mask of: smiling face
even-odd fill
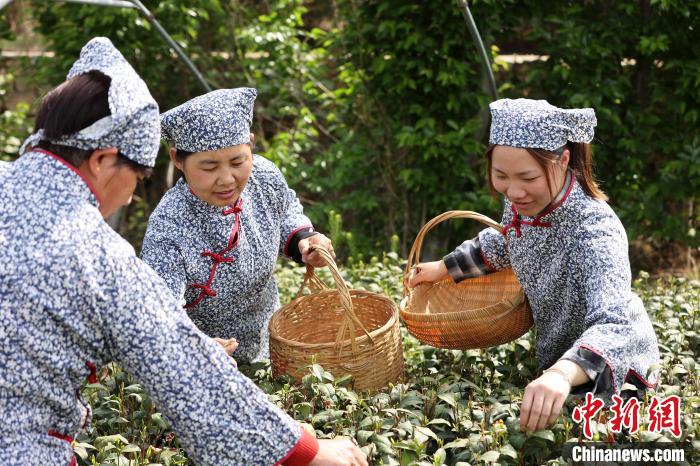
[[[253,166],[252,152],[249,144],[243,144],[205,152],[199,152],[189,155],[182,161],[177,161],[175,148],[170,150],[171,159],[179,170],[183,172],[190,188],[197,197],[212,205],[222,207],[231,205],[237,201],[246,185]]]
[[[492,149],[491,158],[490,178],[495,190],[508,198],[520,215],[535,216],[548,206],[563,186],[570,153],[566,149],[558,159],[546,161],[544,168],[526,149],[497,145]]]

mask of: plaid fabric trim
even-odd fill
[[[454,251],[443,258],[449,273],[453,280],[457,283],[467,278],[471,278],[487,274],[492,272],[491,268],[486,264],[481,253],[481,248],[478,236],[474,238],[466,241],[459,246]]]

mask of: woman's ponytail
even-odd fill
[[[594,178],[593,171],[591,150],[589,143],[575,142],[568,142],[567,147],[570,152],[570,158],[568,166],[572,169],[578,181],[582,188],[590,197],[602,200],[608,200],[608,196],[600,189]]]

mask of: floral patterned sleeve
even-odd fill
[[[481,248],[481,256],[491,271],[499,271],[511,267],[510,259],[508,253],[506,241],[504,236],[492,228],[488,228],[481,231],[478,236]]]
[[[269,465],[281,460],[298,443],[302,433],[299,424],[269,402],[266,395],[236,370],[222,348],[198,330],[164,287],[164,283],[149,267],[133,256],[114,259],[101,286],[105,287],[105,302],[98,303],[103,323],[102,329],[107,341],[107,359],[114,359],[139,380],[172,424],[188,454],[199,464],[216,465],[230,464]]]
[[[289,187],[282,173],[274,166],[274,177],[275,185],[279,198],[279,206],[281,219],[280,238],[280,252],[286,256],[300,262],[300,254],[297,254],[298,250],[298,242],[304,238],[315,234],[313,226],[310,220],[303,212],[303,208],[294,190]]]
[[[186,277],[184,260],[178,248],[171,240],[156,233],[156,231],[167,231],[155,225],[157,221],[153,215],[149,223],[149,227],[144,237],[141,255],[141,259],[152,268],[165,282],[172,293],[181,303],[184,307],[185,301],[186,281]]]
[[[578,254],[572,268],[572,280],[583,284],[586,329],[562,358],[573,361],[580,365],[591,379],[590,383],[575,388],[574,394],[590,391],[608,400],[612,394],[618,393],[625,382],[639,383],[643,386],[653,386],[648,380],[650,368],[659,360],[658,345],[653,328],[641,301],[631,290],[631,273],[628,259],[626,234],[617,217],[592,219],[578,239],[576,247]]]

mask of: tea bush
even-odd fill
[[[268,361],[240,367],[274,402],[321,439],[342,435],[355,438],[374,464],[398,465],[537,464],[564,464],[561,456],[564,442],[582,439],[580,427],[571,420],[571,411],[578,401],[569,399],[562,415],[552,427],[529,435],[519,430],[518,415],[524,387],[537,373],[533,331],[514,342],[485,350],[458,351],[437,349],[423,345],[404,331],[405,381],[371,395],[352,391],[352,381],[345,377],[335,377],[316,364],[311,366],[301,385],[295,386],[285,378],[273,379]],[[671,441],[684,445],[693,457],[685,460],[698,465],[700,445],[700,381],[695,363],[700,350],[700,282],[675,277],[652,282],[643,272],[633,285],[642,298],[659,336],[661,356],[661,381],[656,394],[661,397],[678,394],[682,401],[681,437],[676,439],[648,431],[645,420],[636,434],[614,434],[604,422],[594,424],[595,440],[640,441]],[[82,392],[94,408],[93,421],[88,430],[79,436],[74,445],[81,465],[191,465],[168,424],[135,380],[112,363],[99,373],[99,383],[84,386]],[[397,301],[401,298],[401,278],[404,264],[394,252],[379,258],[357,261],[342,271],[345,280],[353,287],[385,293]],[[297,291],[305,269],[284,264],[276,273],[283,302],[287,302]],[[330,283],[329,275],[321,269],[321,275]]]

